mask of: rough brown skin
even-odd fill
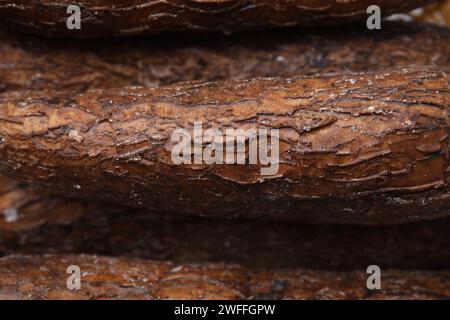
[[[417,24],[385,22],[381,31],[369,31],[365,28],[343,27],[338,30],[325,30],[291,31],[243,34],[212,40],[210,36],[182,37],[161,37],[157,39],[157,45],[144,39],[120,39],[105,41],[81,41],[74,43],[9,33],[1,33],[0,50],[0,91],[21,90],[68,89],[79,91],[96,88],[111,88],[133,85],[156,86],[191,80],[243,79],[261,76],[272,76],[289,77],[299,74],[311,74],[319,72],[354,71],[365,71],[382,68],[412,64],[431,64],[450,67],[450,29]],[[80,212],[86,209],[84,204],[65,201],[55,201],[50,197],[23,188],[2,196],[0,208],[8,208],[10,203],[19,201],[17,207],[22,211],[24,206],[31,214],[26,215],[28,225],[42,222],[36,212],[50,208],[54,219],[64,215],[66,211]],[[14,188],[16,184],[5,183],[6,179],[0,177],[0,188]],[[125,53],[123,47],[129,48]]]
[[[450,30],[427,25],[385,22],[381,31],[358,30],[354,27],[343,27],[338,30],[321,30],[270,32],[262,34],[255,33],[239,35],[212,40],[210,36],[182,37],[161,37],[157,39],[157,45],[144,39],[122,39],[103,41],[69,43],[65,41],[42,39],[30,36],[5,33],[1,35],[0,48],[0,91],[19,90],[70,89],[81,91],[90,88],[110,88],[131,85],[147,85],[156,86],[191,80],[243,79],[259,76],[272,76],[289,77],[298,74],[311,74],[319,72],[354,71],[364,71],[388,67],[412,64],[429,64],[450,66]],[[65,201],[55,201],[50,197],[23,188],[5,195],[0,200],[3,208],[9,207],[9,203],[20,200],[18,206],[21,212],[24,206],[33,214],[26,214],[27,225],[42,222],[36,213],[50,206],[53,218],[64,217],[66,211],[78,212],[86,210],[85,204]],[[6,188],[8,184],[0,177],[0,187]],[[123,47],[129,48],[125,53]]]
[[[348,1],[326,0],[220,0],[175,0],[161,1],[139,0],[99,0],[95,1],[89,0],[74,1],[70,0],[24,0],[20,1],[0,0],[0,20],[5,26],[29,32],[53,36],[76,37],[94,37],[117,36],[156,33],[164,31],[219,31],[230,33],[237,30],[260,29],[279,27],[322,25],[332,25],[345,22],[358,21],[364,25],[368,15],[365,10],[371,5],[379,5],[383,15],[398,12],[406,12],[410,10],[436,1],[428,0],[362,0]],[[81,30],[69,30],[66,24],[69,16],[66,12],[68,5],[77,4],[81,6]]]
[[[0,299],[89,299],[93,300],[102,299],[196,299],[244,299],[246,294],[241,291],[245,288],[247,279],[243,269],[237,266],[220,264],[216,265],[196,265],[178,266],[168,262],[160,262],[126,259],[120,259],[92,256],[56,256],[43,255],[39,256],[13,256],[0,259]],[[66,281],[69,276],[66,271],[69,265],[79,265],[83,274],[81,291],[71,291],[67,289]]]
[[[216,217],[251,217],[337,223],[392,223],[434,218],[448,215],[448,119],[446,115],[450,100],[449,68],[413,67],[373,73],[320,75],[290,79],[259,79],[197,84],[187,84],[158,88],[126,88],[118,90],[92,90],[80,95],[66,92],[13,92],[0,95],[0,170],[22,181],[73,197],[110,201],[180,214],[201,215]],[[171,133],[178,127],[191,129],[194,121],[203,121],[203,128],[267,128],[280,130],[280,167],[277,175],[261,176],[260,165],[173,165],[171,158]]]
[[[250,283],[250,292],[255,299],[286,299],[301,300],[305,299],[314,300],[342,300],[346,299],[357,300],[415,300],[432,299],[447,300],[450,294],[450,275],[449,271],[429,272],[382,270],[382,287],[380,291],[374,290],[367,290],[366,283],[368,275],[364,272],[354,271],[324,271],[298,270],[283,271],[269,270],[261,272],[252,273]]]
[[[260,271],[243,268],[237,265],[221,264],[204,264],[178,265],[168,262],[158,262],[141,260],[121,259],[82,255],[57,256],[45,255],[43,256],[12,256],[0,259],[0,298],[5,299],[153,299],[218,299],[222,300],[235,299],[241,300],[248,299],[312,299],[316,300],[371,299],[379,300],[409,299],[413,300],[424,299],[448,299],[450,295],[450,273],[446,271],[436,272],[393,271],[384,270],[382,278],[382,290],[369,291],[366,286],[367,274],[362,271],[330,272],[295,269],[291,270],[274,270]],[[66,282],[69,275],[65,272],[69,265],[78,265],[82,273],[80,290],[72,291],[67,289]]]
[[[314,29],[305,31],[291,30],[240,34],[228,37],[198,35],[194,37],[182,36],[161,36],[150,41],[146,38],[85,41],[72,42],[6,33],[0,36],[0,91],[25,90],[67,89],[80,91],[88,89],[133,86],[157,86],[195,80],[208,81],[278,76],[283,77],[329,72],[354,71],[358,72],[413,64],[424,65],[450,66],[450,29],[415,23],[401,23],[385,22],[380,31],[370,31],[363,27],[345,27],[329,29]]]
[[[180,264],[210,262],[238,263],[248,267],[326,269],[330,270],[345,269],[363,269],[375,262],[385,268],[408,269],[445,269],[450,267],[450,218],[399,225],[373,227],[355,226],[306,225],[271,221],[227,220],[204,218],[163,217],[157,213],[111,205],[44,196],[33,191],[31,187],[17,186],[5,193],[0,182],[0,255],[17,254],[76,254],[83,253],[122,257],[134,257],[156,260],[169,260]],[[16,220],[8,219],[5,213],[8,208],[17,210]]]

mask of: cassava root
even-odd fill
[[[448,197],[448,120],[446,113],[450,101],[448,68],[410,67],[370,73],[331,74],[284,79],[259,79],[198,84],[182,84],[159,88],[127,88],[115,90],[94,90],[81,94],[66,92],[13,92],[0,95],[0,170],[22,181],[70,196],[98,200],[115,201],[133,206],[144,206],[152,210],[218,217],[265,217],[315,222],[360,223],[391,223],[433,218],[447,215]],[[278,172],[272,176],[261,176],[260,165],[174,165],[170,154],[175,144],[170,135],[179,127],[191,130],[195,121],[202,121],[205,128],[278,129],[280,133],[280,157]]]
[[[357,72],[411,65],[433,65],[450,67],[450,29],[421,24],[385,22],[381,30],[371,32],[365,28],[343,27],[330,30],[318,29],[306,31],[292,31],[286,30],[274,32],[239,34],[230,37],[206,36],[187,37],[182,35],[158,37],[152,42],[145,39],[123,39],[68,42],[63,40],[47,39],[10,33],[0,34],[0,91],[25,90],[43,90],[47,89],[84,91],[88,89],[133,86],[159,86],[185,81],[211,81],[236,79],[241,80],[258,77],[289,77],[319,73],[351,71]]]
[[[427,272],[384,270],[382,290],[368,291],[366,286],[367,274],[363,271],[320,271],[296,269],[259,271],[244,268],[237,265],[221,264],[202,264],[178,265],[168,262],[161,262],[80,255],[55,256],[44,255],[42,256],[11,256],[0,259],[0,298],[5,299],[184,299],[219,299],[223,300],[234,299],[240,300],[247,299],[331,299],[335,300],[350,299],[380,299],[385,300],[404,299],[446,299],[450,298],[449,271]],[[67,275],[66,270],[69,265],[78,265],[82,273],[80,290],[70,291],[66,285]],[[15,270],[14,275],[9,270]]]
[[[314,269],[363,269],[375,262],[385,268],[432,269],[432,270],[450,268],[450,251],[449,218],[398,225],[369,227],[363,226],[306,225],[287,222],[244,220],[229,220],[193,217],[162,216],[154,212],[99,203],[95,203],[40,194],[29,187],[21,185],[12,186],[10,181],[6,190],[0,182],[0,255],[17,254],[74,254],[85,253],[112,256],[143,258],[154,260],[169,260],[179,264],[209,262],[238,263],[246,267],[273,268],[287,267]]]
[[[200,1],[182,0],[153,1],[149,0],[99,0],[95,1],[83,0],[75,2],[81,9],[81,29],[70,30],[67,26],[67,21],[70,15],[67,11],[68,6],[75,4],[70,0],[0,0],[0,20],[5,26],[24,31],[53,36],[78,37],[97,37],[145,34],[166,31],[221,31],[228,33],[238,30],[316,25],[332,25],[344,22],[358,21],[365,27],[365,21],[368,17],[367,8],[372,5],[378,5],[383,15],[398,12],[405,12],[435,1],[429,0],[359,0],[347,1],[325,0],[320,1],[300,0],[204,0]]]

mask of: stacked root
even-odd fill
[[[150,38],[129,38],[71,41],[41,38],[2,31],[0,45],[0,212],[0,298],[21,299],[129,299],[438,299],[450,297],[450,239],[448,233],[450,210],[449,144],[450,70],[450,29],[419,23],[383,22],[382,30],[370,31],[362,23],[331,28],[274,30],[264,33],[240,33],[225,38],[216,34],[188,35],[161,35]],[[129,11],[115,6],[114,23],[107,19],[112,13],[86,4],[85,8],[92,17],[78,37],[155,33],[164,30],[204,29],[230,31],[292,25],[307,14],[302,24],[316,25],[364,18],[366,1],[316,8],[285,1],[267,2],[261,11],[249,1],[198,2],[187,10],[182,1],[168,1],[174,6],[139,6]],[[174,166],[170,159],[171,133],[178,126],[192,131],[194,121],[202,121],[205,128],[276,129],[280,131],[280,167],[276,175],[260,176],[260,166],[207,164]],[[45,34],[71,36],[61,25],[64,14],[50,4],[40,7],[38,23],[30,23],[36,5],[32,0],[21,6],[11,6],[18,1],[0,1],[0,15],[16,28]],[[366,266],[376,263],[383,269],[383,285],[380,291],[369,291],[366,286]],[[66,285],[68,265],[79,265],[83,273],[81,291],[69,291]],[[431,1],[381,1],[386,13],[411,9]],[[147,16],[171,13],[172,19],[129,19],[141,16],[143,9]],[[208,9],[223,18],[212,24]],[[269,22],[265,15],[272,10],[278,11]]]

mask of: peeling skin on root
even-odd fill
[[[13,92],[0,95],[0,135],[5,141],[0,147],[0,170],[23,181],[70,196],[116,202],[173,212],[228,217],[237,216],[282,218],[353,223],[363,216],[408,220],[425,219],[445,215],[448,204],[448,125],[447,110],[450,99],[449,68],[409,67],[366,73],[331,74],[287,79],[272,78],[176,85],[158,88],[125,88],[118,90],[94,90],[81,94],[66,92]],[[192,130],[194,121],[202,121],[204,129],[280,129],[280,169],[274,176],[261,176],[260,165],[173,165],[170,152],[175,144],[169,139],[177,127]]]
[[[35,0],[0,0],[0,20],[5,26],[24,31],[54,36],[89,37],[122,36],[170,31],[221,31],[227,34],[237,30],[262,29],[281,27],[329,25],[359,21],[365,25],[367,7],[374,4],[379,5],[383,15],[408,11],[434,1],[431,0],[380,0],[376,1],[362,0],[347,1],[325,0],[320,1],[300,0],[204,0],[200,1],[180,0],[153,1],[149,0],[100,0],[95,2],[84,0],[75,2],[81,7],[82,21],[81,30],[71,30],[67,28],[67,7],[74,3],[70,0],[49,1]]]
[[[316,300],[367,299],[383,300],[398,299],[446,299],[450,298],[449,272],[445,270],[438,272],[422,272],[389,270],[383,272],[383,285],[381,290],[368,291],[366,286],[367,276],[366,272],[350,271],[341,272],[333,271],[318,271],[297,269],[260,271],[243,268],[237,265],[221,264],[206,264],[178,265],[168,262],[160,262],[81,255],[77,256],[72,255],[60,256],[43,255],[45,256],[12,256],[0,259],[0,297],[4,299],[167,299],[176,300],[203,299],[238,300],[261,299],[312,299]],[[65,272],[69,265],[78,265],[82,274],[80,290],[72,291],[67,289],[66,284],[61,278],[67,276]]]
[[[433,65],[450,67],[450,29],[415,23],[397,23],[385,21],[381,30],[369,30],[364,26],[347,26],[339,28],[317,28],[305,31],[287,30],[259,33],[247,33],[226,37],[215,35],[198,35],[190,38],[183,35],[161,36],[150,41],[141,38],[67,42],[59,39],[44,39],[26,35],[7,33],[0,34],[0,92],[16,90],[43,90],[48,89],[81,91],[97,88],[101,89],[130,86],[160,86],[186,81],[209,81],[253,78],[258,77],[289,77],[319,73],[350,71],[360,72],[409,65]]]

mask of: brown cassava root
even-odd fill
[[[412,67],[369,73],[330,74],[289,79],[259,79],[198,84],[183,84],[159,88],[128,88],[116,90],[94,90],[81,94],[66,92],[50,92],[5,93],[0,96],[0,169],[22,181],[70,196],[90,199],[115,201],[125,204],[170,212],[219,217],[264,217],[319,222],[362,223],[391,223],[433,218],[446,215],[448,203],[447,174],[448,159],[447,148],[448,129],[446,111],[449,105],[449,74],[447,68]],[[278,172],[271,176],[261,176],[260,165],[238,165],[194,164],[174,165],[171,153],[175,143],[170,136],[177,127],[192,130],[195,121],[202,121],[204,128],[275,129],[280,130],[280,159]]]

